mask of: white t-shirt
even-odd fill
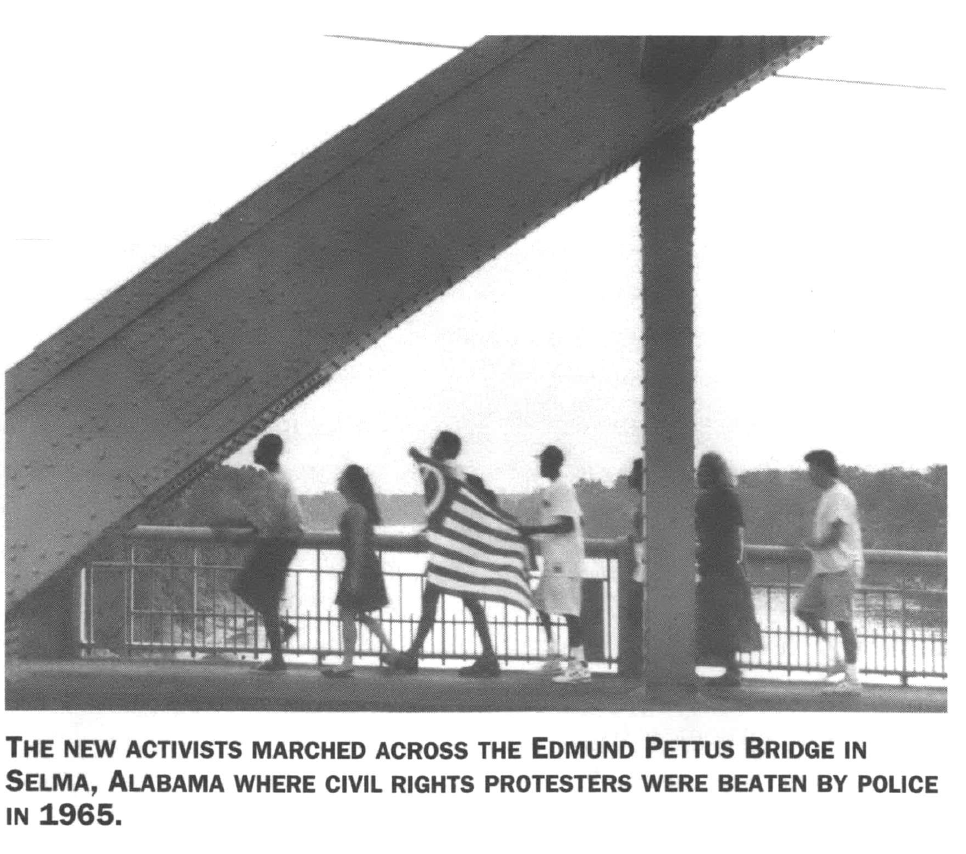
[[[287,476],[280,470],[275,472],[264,472],[256,488],[245,499],[248,517],[258,528],[262,536],[273,537],[300,537],[304,531],[304,520],[296,494]]]
[[[815,573],[839,572],[850,569],[858,576],[862,575],[864,567],[861,533],[858,518],[857,502],[850,488],[840,481],[836,482],[821,494],[816,511],[813,528],[813,538],[822,539],[828,534],[832,525],[840,520],[844,526],[839,543],[824,549],[812,550],[812,568]]]
[[[559,478],[539,491],[540,525],[554,524],[562,516],[571,517],[574,522],[574,530],[565,534],[540,534],[541,552],[544,561],[543,572],[561,574],[565,576],[578,578],[582,577],[584,550],[581,521],[581,512],[574,489],[570,484]]]

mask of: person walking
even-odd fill
[[[304,531],[304,521],[294,490],[279,466],[284,443],[279,435],[271,433],[263,435],[254,449],[253,460],[267,472],[258,494],[244,495],[242,502],[246,509],[245,515],[256,531],[255,541],[242,567],[233,580],[231,590],[262,617],[271,655],[270,660],[259,666],[259,671],[284,671],[286,667],[281,647],[296,633],[296,626],[279,619],[279,607],[285,584],[288,567],[297,551]]]
[[[384,654],[383,661],[395,670],[415,673],[418,669],[418,660],[423,645],[435,623],[437,604],[444,591],[431,581],[427,581],[422,594],[421,611],[416,633],[409,648],[405,652]],[[481,649],[481,655],[470,665],[459,670],[460,675],[468,677],[497,677],[500,673],[500,666],[492,644],[484,608],[478,597],[467,594],[460,597],[466,609],[470,612]],[[458,480],[466,482],[488,503],[495,506],[496,497],[478,476],[466,474],[456,461],[462,449],[462,442],[458,435],[445,429],[438,434],[430,450],[430,458],[444,466],[448,473]],[[431,506],[436,496],[428,493],[430,489],[441,488],[428,479],[425,483],[427,506]],[[417,462],[420,455],[416,449],[410,449],[410,454]]]
[[[550,482],[540,492],[540,524],[520,527],[522,535],[539,535],[544,567],[534,595],[539,618],[547,637],[548,657],[543,667],[543,672],[554,673],[554,681],[564,683],[588,682],[592,679],[585,657],[581,620],[582,581],[584,546],[581,524],[581,511],[572,485],[560,477],[565,455],[559,447],[550,444],[538,455],[540,475]],[[567,625],[569,654],[564,667],[558,644],[554,641],[551,614],[564,616]]]
[[[354,657],[357,637],[356,622],[361,622],[377,637],[387,653],[393,656],[397,653],[377,617],[370,615],[389,604],[380,561],[375,551],[373,526],[382,523],[371,481],[363,468],[351,463],[343,472],[337,481],[337,489],[348,503],[339,523],[340,539],[345,561],[335,601],[339,608],[343,639],[343,655],[341,664],[327,671],[327,675],[335,677],[351,676],[354,671]]]
[[[697,652],[699,661],[725,665],[725,672],[711,683],[723,687],[740,686],[742,676],[737,654],[761,650],[760,629],[755,617],[751,591],[743,571],[744,523],[741,505],[734,487],[734,480],[724,459],[717,453],[706,453],[700,459],[696,474],[699,495],[695,504],[696,556],[698,579],[696,590],[696,604]]]
[[[618,669],[619,674],[634,677],[642,676],[644,655],[643,640],[643,621],[645,598],[645,530],[643,509],[644,487],[643,457],[634,460],[627,476],[627,485],[636,498],[630,520],[630,534],[618,541],[617,559],[618,573],[619,636]]]
[[[830,657],[829,677],[842,673],[845,679],[829,688],[834,693],[854,694],[861,691],[857,668],[857,641],[853,626],[853,610],[852,605],[855,583],[861,579],[864,569],[863,551],[857,504],[854,494],[839,478],[838,463],[829,450],[813,450],[805,455],[809,479],[820,493],[812,527],[812,535],[803,545],[811,551],[811,574],[795,606],[795,613],[818,637],[829,640],[823,621],[833,622],[842,641],[844,660],[836,654]]]

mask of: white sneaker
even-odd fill
[[[572,659],[568,663],[565,671],[561,674],[553,677],[553,681],[557,683],[581,683],[591,681],[591,674],[586,664]]]
[[[830,665],[829,665],[826,671],[826,677],[830,679],[838,675],[846,674],[847,670],[847,666],[843,660],[839,660]]]
[[[862,693],[862,688],[861,683],[853,679],[847,678],[842,681],[836,683],[823,689],[823,693],[830,694],[837,694],[852,695]]]

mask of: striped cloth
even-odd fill
[[[502,602],[528,610],[533,608],[528,576],[531,559],[528,546],[518,529],[516,519],[494,506],[492,495],[478,478],[459,479],[443,464],[412,451],[423,480],[426,500],[428,555],[426,579],[446,592]]]

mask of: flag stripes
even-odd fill
[[[471,595],[482,599],[501,602],[528,610],[533,608],[529,582],[529,550],[512,517],[490,504],[474,490],[475,486],[457,477],[443,464],[420,455],[414,455],[427,486],[427,510],[431,510],[426,533],[428,546],[427,579],[445,591],[459,595]],[[442,482],[444,495],[441,501],[438,487]]]
[[[495,555],[514,557],[527,554],[525,547],[498,537],[491,536],[475,527],[464,524],[456,518],[447,518],[442,524],[449,538],[459,541],[487,551]]]
[[[515,567],[519,565],[520,556],[495,554],[491,552],[477,549],[471,544],[455,539],[442,538],[437,534],[429,533],[428,540],[441,553],[446,554],[456,559],[463,559],[475,566],[496,566]]]
[[[462,484],[463,488],[457,495],[450,508],[450,514],[464,523],[475,528],[482,533],[494,535],[501,535],[511,542],[519,540],[520,536],[517,530],[493,512],[466,503],[461,492],[469,492],[469,488]]]

